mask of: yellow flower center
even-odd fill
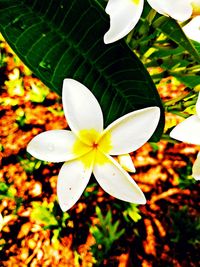
[[[194,6],[193,9],[193,13],[192,14],[193,16],[197,16],[200,15],[200,7]]]
[[[192,8],[193,8],[193,12],[192,16],[196,16],[200,15],[200,1],[199,0],[195,0],[191,2]]]
[[[87,130],[81,130],[78,135],[78,137],[74,144],[73,148],[73,152],[82,162],[86,168],[89,168],[95,160],[95,164],[101,164],[99,165],[105,164],[106,161],[104,156],[103,155],[103,154],[107,154],[112,148],[111,138],[111,134],[108,132],[102,136],[101,135],[101,134],[94,129],[91,129]]]
[[[100,136],[100,132],[99,134],[95,129],[85,129],[80,131],[79,130],[78,136],[80,140],[89,146],[93,146],[94,143],[95,145]]]

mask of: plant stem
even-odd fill
[[[188,115],[184,113],[174,110],[170,110],[172,111],[168,111],[171,113],[179,116],[184,118],[188,118]]]
[[[178,143],[179,142],[173,139],[171,139],[171,138],[168,134],[164,134],[161,136],[161,140],[167,141],[168,142],[174,144]]]
[[[189,92],[188,94],[179,95],[179,96],[173,99],[166,101],[164,104],[165,107],[172,106],[173,106],[178,102],[184,99],[185,98],[187,98],[193,95],[193,92]]]

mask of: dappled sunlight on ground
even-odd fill
[[[106,194],[92,178],[82,197],[74,207],[67,213],[63,213],[59,208],[56,195],[56,189],[57,177],[61,164],[55,164],[39,161],[30,156],[26,151],[26,147],[29,141],[40,132],[53,129],[65,129],[67,125],[62,109],[61,99],[42,84],[22,63],[13,53],[5,42],[1,39],[0,44],[3,57],[1,64],[0,81],[0,138],[0,160],[1,164],[0,175],[0,212],[4,218],[0,223],[0,266],[12,267],[39,266],[63,267],[77,266],[90,267],[101,261],[101,266],[116,266],[120,267],[131,266],[137,267],[170,266],[198,266],[199,239],[198,216],[197,204],[199,197],[199,186],[191,176],[191,169],[197,153],[197,147],[167,140],[163,140],[156,144],[152,143],[146,144],[136,152],[131,153],[137,172],[132,176],[146,195],[147,205],[131,206]],[[176,83],[171,77],[162,80],[158,89],[163,100],[171,100],[167,97],[171,91],[171,98],[185,90],[184,86]],[[166,132],[183,118],[167,113],[166,122]],[[106,236],[115,222],[117,222],[116,233],[123,229],[123,233],[114,242]],[[109,223],[101,229],[101,216],[106,217],[108,211],[112,211],[112,215],[108,219]],[[103,214],[97,214],[97,205]],[[109,250],[105,249],[107,241],[110,245]],[[99,238],[102,230],[103,238]]]

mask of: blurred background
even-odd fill
[[[199,185],[191,176],[192,165],[196,157],[198,147],[177,142],[168,137],[169,129],[184,119],[184,116],[179,116],[178,112],[166,113],[166,120],[165,133],[159,143],[148,143],[131,155],[137,170],[132,176],[145,194],[147,199],[147,205],[135,205],[120,201],[106,194],[92,178],[81,198],[73,208],[64,213],[60,210],[57,200],[56,191],[57,175],[62,164],[54,164],[40,161],[30,156],[26,151],[26,147],[29,141],[40,132],[53,129],[64,129],[68,127],[64,115],[60,97],[48,89],[19,59],[13,52],[1,35],[0,40],[0,194],[0,266],[12,267],[39,266],[43,267],[104,266],[114,266],[123,267],[127,266],[142,267],[162,266],[167,267],[174,266],[179,267],[200,266],[199,256],[200,240],[199,193]],[[188,93],[186,86],[168,73],[157,82],[157,87],[163,101],[168,104],[179,95]],[[154,79],[163,71],[159,66],[147,68]]]

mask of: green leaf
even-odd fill
[[[15,195],[16,195],[16,190],[10,185],[5,184],[7,183],[1,182],[0,183],[0,200],[5,198],[9,198],[14,199]]]
[[[131,204],[133,203],[129,204],[129,206],[123,213],[125,219],[128,223],[130,220],[130,218],[136,223],[142,218],[140,214],[140,210],[138,209],[138,205],[136,204]]]
[[[200,62],[200,54],[195,47],[191,41],[187,38],[182,29],[180,25],[173,19],[169,17],[161,16],[153,23],[153,27],[162,32],[179,45],[181,46],[187,51],[194,57],[195,61]]]
[[[183,83],[188,87],[192,89],[196,86],[200,84],[200,79],[199,75],[179,75],[173,74],[173,76],[177,78],[179,81]]]
[[[58,223],[55,217],[45,205],[40,205],[39,203],[35,202],[32,203],[33,207],[32,212],[31,211],[31,216],[32,220],[37,221],[44,224],[44,225],[49,226],[57,226],[58,224]]]
[[[191,41],[192,43],[195,47],[199,54],[200,54],[200,43],[196,41],[192,40]]]
[[[171,46],[169,50],[169,47],[164,47],[166,48],[161,47],[157,47],[155,50],[155,52],[153,52],[149,58],[157,58],[172,57],[174,55],[183,55],[184,51],[185,50],[181,47],[173,48]]]
[[[106,126],[116,119],[125,114],[134,110],[150,106],[159,106],[162,111],[161,120],[152,140],[158,141],[163,131],[164,123],[164,113],[161,101],[157,91],[149,75],[143,65],[137,57],[127,46],[123,40],[106,46],[103,42],[103,37],[109,26],[109,21],[108,17],[98,2],[94,0],[86,0],[82,1],[78,0],[50,0],[0,0],[0,29],[4,37],[13,49],[24,62],[46,85],[61,95],[62,82],[65,77],[73,78],[81,82],[89,88],[97,98],[103,110]]]

